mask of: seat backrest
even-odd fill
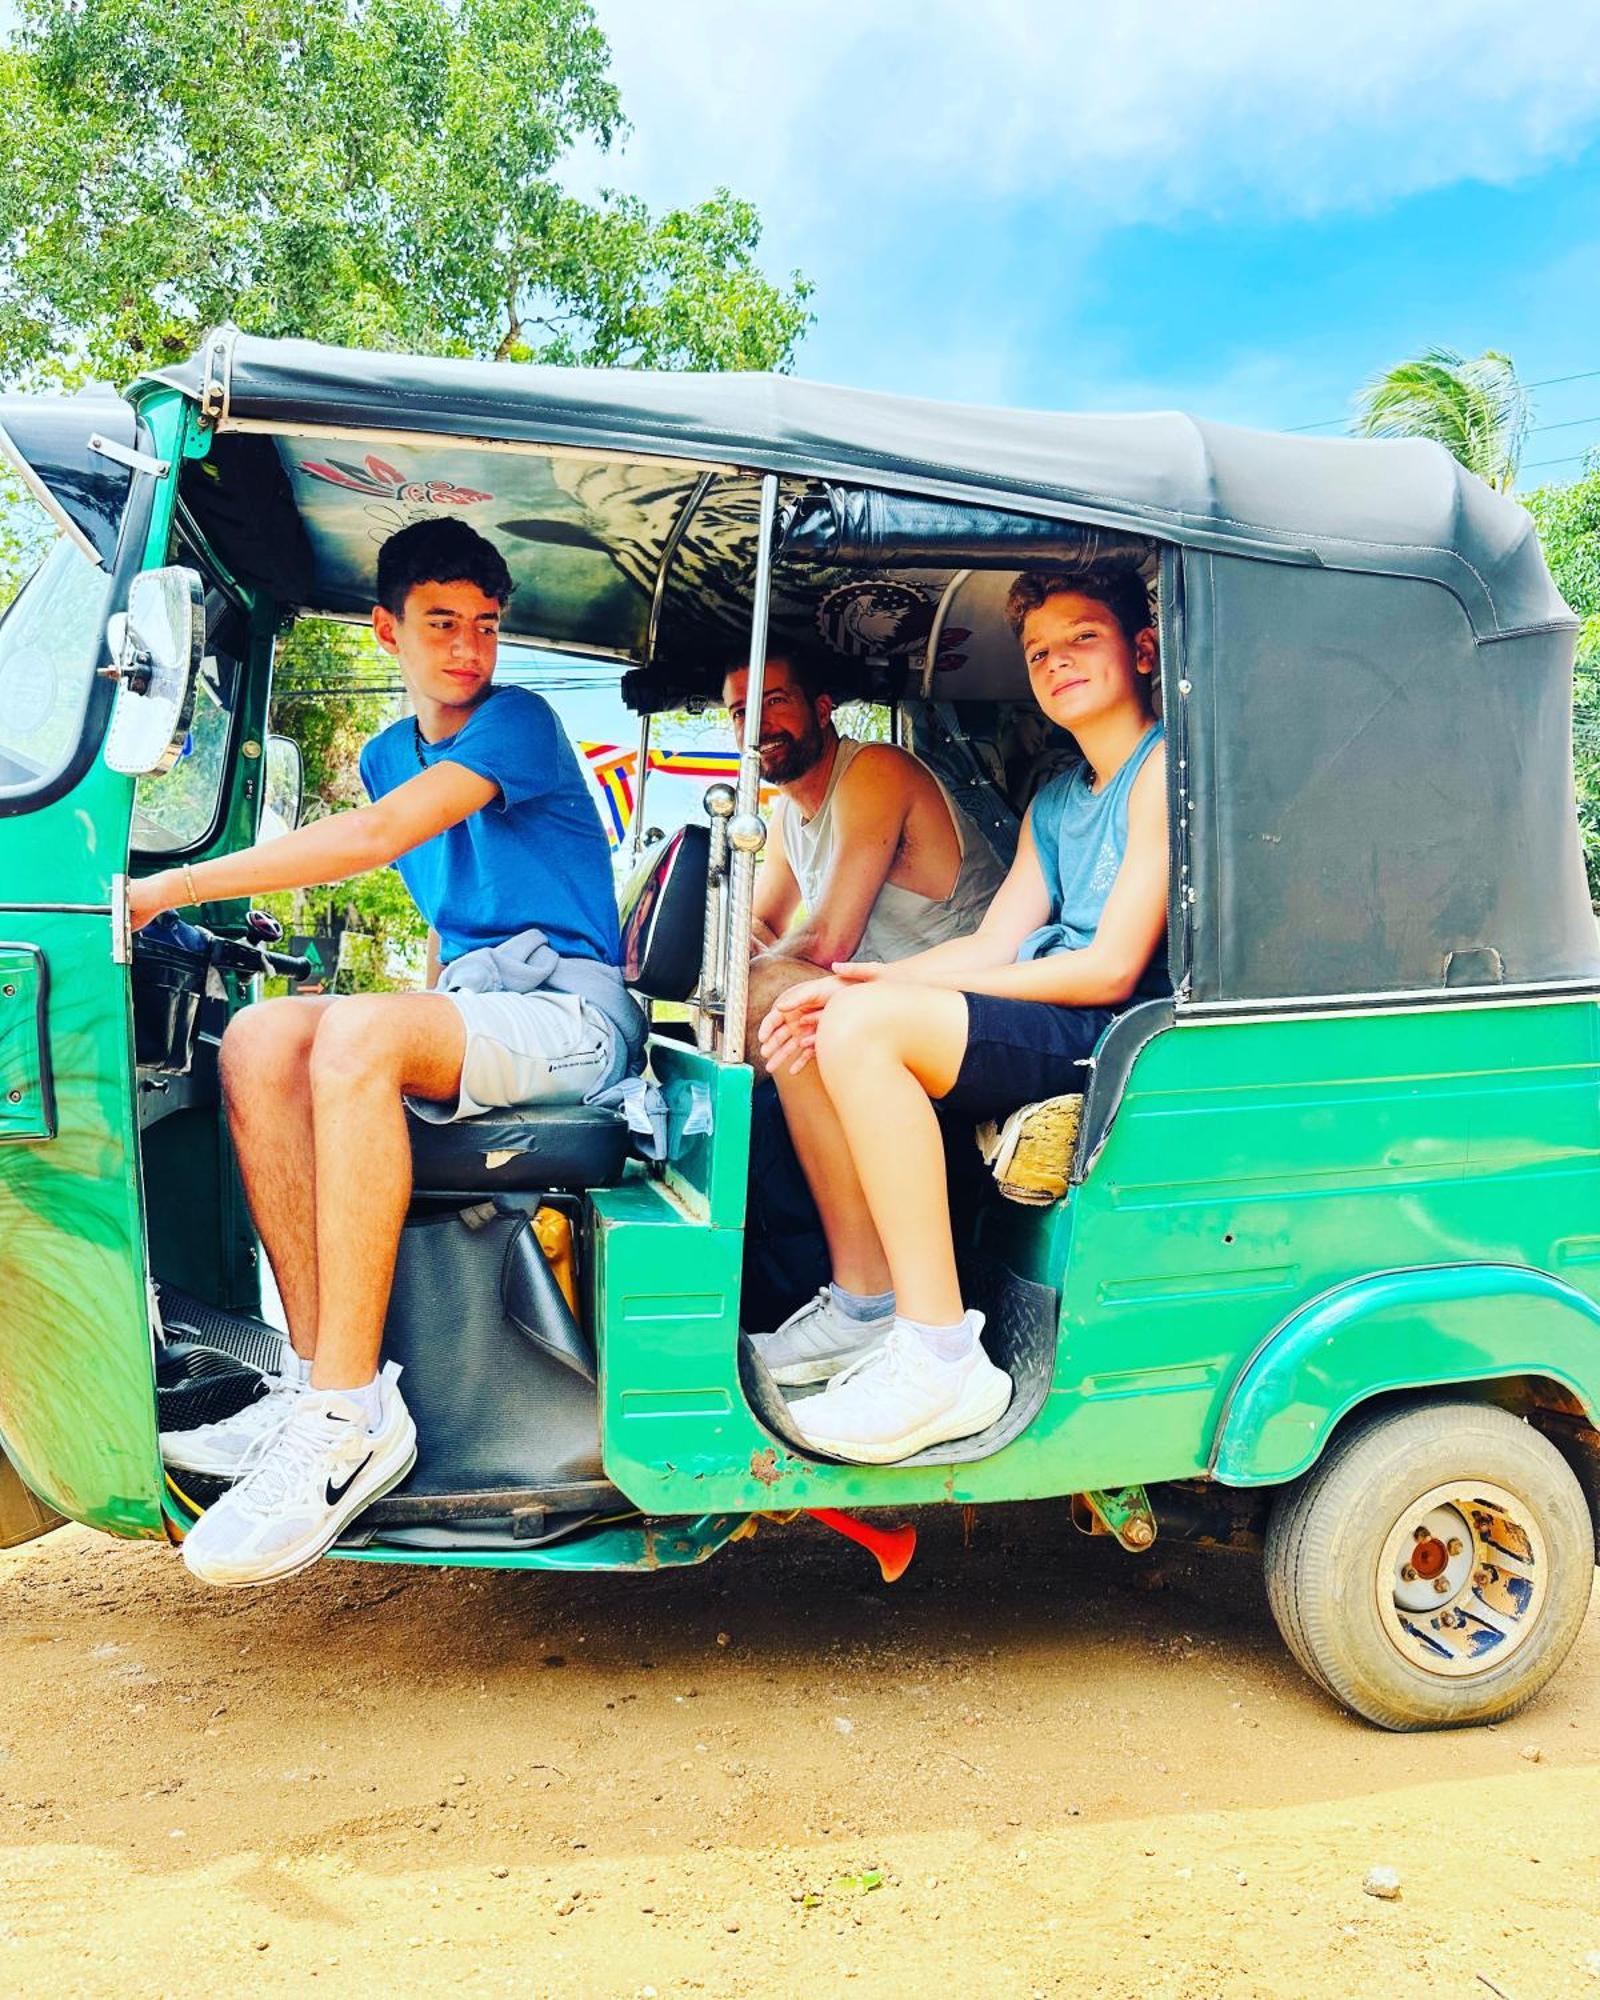
[[[690,824],[644,854],[624,888],[620,900],[623,978],[628,986],[654,1000],[686,1001],[698,985],[703,949],[710,835],[706,825]]]

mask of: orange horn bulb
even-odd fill
[[[852,1515],[833,1509],[807,1509],[809,1514],[823,1524],[867,1549],[877,1559],[885,1584],[898,1580],[909,1566],[915,1551],[917,1531],[911,1524],[888,1530],[875,1527]]]

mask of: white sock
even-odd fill
[[[333,1389],[319,1389],[315,1393],[328,1398],[336,1397],[356,1405],[369,1432],[376,1429],[382,1417],[381,1382],[376,1373],[371,1381],[359,1387],[344,1387]]]
[[[279,1373],[283,1380],[304,1387],[309,1386],[312,1366],[311,1359],[299,1356],[286,1340],[284,1344]]]
[[[934,1325],[901,1317],[898,1322],[915,1334],[933,1358],[948,1365],[967,1359],[977,1344],[978,1332],[975,1315],[969,1311],[954,1325]]]

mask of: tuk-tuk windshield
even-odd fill
[[[93,686],[109,590],[109,576],[62,536],[0,619],[0,799],[15,800],[46,790],[67,765],[77,747]]]

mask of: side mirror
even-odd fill
[[[174,566],[140,573],[130,587],[126,613],[112,615],[107,635],[113,663],[100,671],[119,682],[104,754],[109,769],[128,775],[159,775],[171,769],[188,739],[205,639],[204,586],[198,574],[184,567]]]
[[[263,766],[263,798],[257,837],[258,844],[294,831],[299,824],[303,805],[304,774],[301,748],[293,738],[273,734],[266,738]]]

